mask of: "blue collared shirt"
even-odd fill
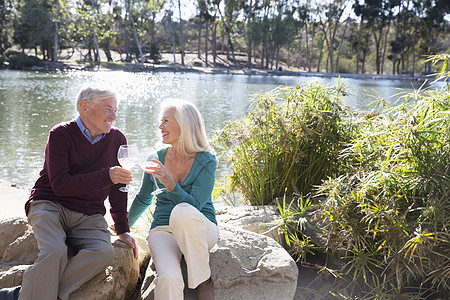
[[[94,144],[101,140],[101,139],[105,137],[106,133],[102,133],[95,137],[97,138],[94,139],[93,140],[90,132],[85,126],[81,120],[82,119],[78,116],[76,120],[78,126],[83,134],[88,140],[91,144]]]

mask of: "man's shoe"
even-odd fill
[[[20,297],[19,296],[21,290],[21,286],[16,286],[16,287],[0,289],[0,300],[16,300]]]
[[[214,300],[214,284],[212,279],[211,277],[199,285],[196,289],[197,296],[198,300]]]

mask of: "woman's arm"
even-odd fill
[[[152,175],[149,174],[144,172],[141,187],[137,195],[136,195],[130,208],[128,216],[130,228],[132,227],[142,214],[152,202],[153,196],[151,193],[155,190],[155,185],[153,180]]]

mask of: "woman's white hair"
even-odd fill
[[[112,98],[116,98],[116,94],[110,89],[103,86],[97,85],[99,86],[89,86],[82,89],[79,93],[77,97],[77,103],[76,101],[77,110],[80,114],[81,112],[81,106],[80,104],[82,100],[87,100],[88,104],[93,104],[101,100]]]
[[[195,105],[187,100],[174,98],[167,98],[161,102],[160,114],[159,118],[161,119],[164,111],[171,108],[175,108],[174,117],[180,127],[180,133],[175,150],[182,155],[191,155],[197,152],[207,151],[212,152],[212,148],[208,142],[203,120],[199,111]]]

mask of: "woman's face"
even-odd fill
[[[163,111],[162,117],[160,121],[159,129],[161,130],[162,140],[163,144],[169,144],[173,146],[176,144],[179,138],[180,132],[180,127],[174,116],[175,112],[175,108],[171,107],[173,108],[168,108]]]

